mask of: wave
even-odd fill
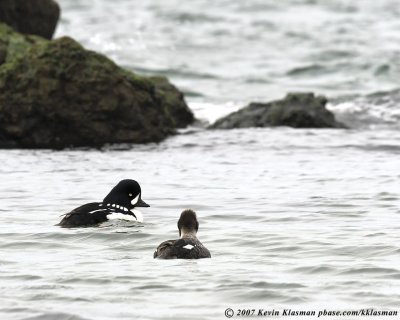
[[[356,96],[344,97],[333,100],[329,103],[328,108],[333,112],[338,120],[351,128],[360,129],[400,129],[400,110],[398,106],[400,103],[400,89],[384,92],[379,92],[364,96]]]
[[[62,320],[88,320],[88,318],[84,318],[76,315],[67,313],[62,313],[52,312],[50,313],[46,313],[36,316],[31,317],[23,318],[23,320],[51,320],[55,319]]]

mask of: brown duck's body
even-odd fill
[[[190,259],[211,258],[211,255],[208,249],[196,238],[183,238],[176,240],[169,240],[164,242],[159,245],[157,249],[154,253],[154,258],[167,259]]]
[[[211,258],[211,255],[209,251],[197,238],[196,234],[199,226],[195,212],[191,210],[184,210],[178,222],[178,227],[181,238],[176,240],[170,240],[163,242],[159,245],[154,253],[154,258],[165,259],[192,259]]]

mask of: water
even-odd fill
[[[399,174],[400,134],[397,92],[366,95],[398,86],[399,16],[395,1],[357,1],[351,4],[344,1],[255,1],[195,1],[185,4],[174,1],[85,1],[61,0],[64,16],[57,35],[70,34],[90,48],[106,53],[128,68],[147,74],[163,73],[182,88],[197,116],[210,121],[251,101],[277,98],[294,89],[328,94],[332,99],[329,108],[353,130],[298,130],[287,128],[210,131],[190,129],[159,144],[113,147],[97,150],[32,151],[26,150],[0,150],[0,195],[2,204],[0,218],[0,319],[225,319],[226,308],[249,308],[309,310],[331,309],[350,310],[365,308],[397,310],[400,297],[398,286],[400,277]],[[116,182],[125,178],[136,178],[142,185],[143,199],[152,206],[143,210],[145,224],[112,221],[99,227],[64,229],[55,226],[62,214],[81,204],[102,199]],[[199,237],[214,257],[198,261],[160,261],[151,258],[159,242],[178,237],[176,223],[180,213],[185,208],[196,209],[200,222]]]

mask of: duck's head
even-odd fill
[[[179,235],[182,237],[187,236],[191,236],[189,235],[195,236],[198,230],[199,226],[199,225],[196,214],[193,210],[187,209],[182,212],[178,222]]]
[[[124,209],[132,210],[137,207],[151,207],[141,199],[141,188],[139,184],[134,180],[126,179],[119,182],[109,193],[103,200],[103,204],[107,205],[109,204],[122,207]]]

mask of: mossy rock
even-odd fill
[[[189,123],[193,123],[195,119],[192,112],[183,112],[181,111],[187,109],[187,106],[184,97],[183,93],[178,90],[175,86],[170,83],[166,77],[160,76],[152,77],[151,76],[150,80],[154,85],[158,93],[163,97],[164,105],[171,117],[174,119],[176,127],[181,128],[186,127]]]
[[[210,128],[213,129],[228,129],[239,128],[262,127],[287,126],[297,128],[344,128],[344,125],[336,121],[333,113],[326,109],[327,99],[323,96],[316,96],[312,93],[289,93],[284,99],[274,101],[267,103],[251,103],[246,107],[224,117],[216,121]]]
[[[41,41],[46,41],[41,38],[36,36],[29,36],[23,35],[17,32],[12,28],[6,24],[0,23],[0,66],[7,61],[15,60],[25,54],[26,52],[32,45]]]
[[[187,125],[193,122],[193,115],[185,103],[180,92],[165,79],[162,85],[154,83],[152,79],[136,75],[121,68],[105,56],[85,49],[73,39],[66,37],[51,41],[18,35],[2,37],[0,32],[0,51],[6,52],[6,58],[0,66],[0,148],[60,148],[80,146],[101,146],[107,143],[143,143],[160,141],[174,132],[177,127]],[[18,50],[9,45],[16,39],[20,39],[21,45]]]

